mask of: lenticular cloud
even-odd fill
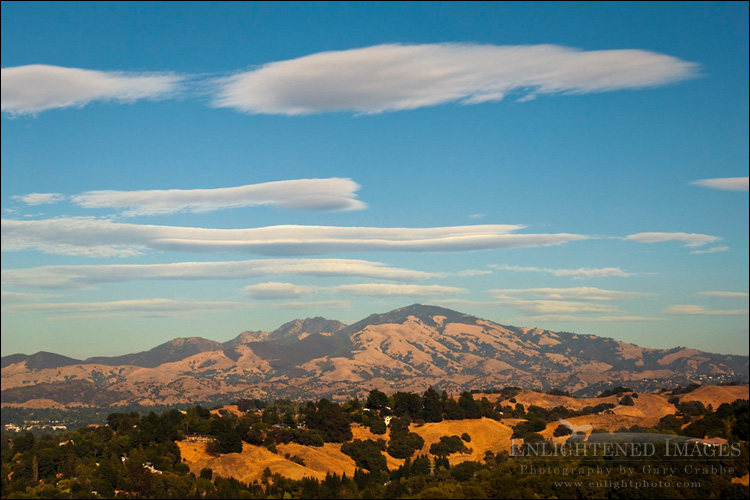
[[[108,72],[37,64],[2,69],[1,76],[2,83],[1,100],[2,112],[13,114],[26,114],[39,112],[50,109],[84,105],[94,100],[112,100],[130,102],[141,99],[163,97],[177,91],[182,77],[167,74]]]
[[[641,50],[612,50],[586,51],[554,45],[504,46],[465,44],[440,44],[408,45],[390,44],[350,50],[323,52],[295,59],[270,63],[251,71],[238,74],[220,81],[220,90],[214,102],[215,106],[232,108],[250,113],[282,114],[291,115],[341,111],[372,113],[411,109],[451,102],[470,104],[501,100],[510,93],[517,93],[520,100],[527,100],[538,94],[583,93],[640,88],[667,84],[695,76],[699,66],[670,56]]]
[[[32,248],[51,254],[105,256],[134,256],[146,250],[206,252],[217,251],[231,251],[273,256],[335,253],[345,251],[460,251],[549,246],[588,239],[585,235],[561,233],[549,234],[513,233],[525,227],[520,225],[486,225],[422,228],[399,228],[304,226],[291,225],[236,229],[223,229],[127,224],[104,220],[80,218],[58,218],[43,220],[20,220],[2,219],[2,251],[15,251]]]
[[[177,189],[133,191],[90,191],[72,197],[73,203],[86,208],[108,208],[125,209],[124,216],[168,214],[179,212],[190,212],[199,213],[231,208],[268,205],[297,210],[330,211],[358,210],[366,208],[366,204],[356,199],[355,193],[361,186],[350,179],[340,178],[329,178],[325,179],[299,179],[262,183],[228,188],[181,190]]]

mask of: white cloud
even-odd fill
[[[480,276],[485,275],[492,274],[492,270],[470,269],[460,271],[452,272],[442,272],[432,273],[432,277],[439,277],[443,278],[448,277],[467,277]]]
[[[461,308],[462,307],[466,308],[473,307],[481,307],[485,308],[490,307],[500,307],[503,305],[498,301],[479,301],[466,299],[450,298],[448,299],[438,299],[431,301],[431,304],[449,307]]]
[[[663,319],[650,317],[621,315],[615,316],[575,316],[576,313],[584,313],[603,312],[608,313],[617,312],[617,307],[593,304],[593,309],[579,302],[543,301],[504,300],[486,301],[477,301],[461,299],[439,299],[431,302],[437,305],[442,305],[448,307],[472,307],[491,308],[508,307],[527,313],[531,316],[523,318],[523,321],[568,322],[615,322],[622,321],[629,322],[652,321],[663,321]]]
[[[116,255],[125,256],[136,255],[146,250],[209,252],[207,251],[230,251],[269,255],[291,255],[314,254],[348,251],[458,251],[549,246],[587,239],[585,235],[563,233],[551,234],[508,234],[524,227],[519,225],[486,225],[422,228],[398,228],[299,226],[291,225],[241,229],[221,229],[127,224],[104,220],[81,218],[59,218],[40,220],[2,219],[2,251],[15,251],[33,248],[48,253],[74,255],[110,256]]]
[[[710,297],[714,298],[727,299],[737,299],[748,300],[749,296],[750,295],[746,292],[716,291],[702,291],[697,293],[698,295]]]
[[[395,296],[428,297],[443,296],[466,292],[466,289],[454,287],[434,285],[411,285],[389,284],[379,284],[371,283],[369,284],[354,284],[337,286],[333,288],[334,291],[349,294],[356,296]]]
[[[605,323],[612,322],[616,323],[625,322],[643,322],[664,321],[664,319],[660,318],[640,316],[597,316],[599,317],[587,316],[559,315],[546,315],[542,316],[535,316],[534,321],[555,322],[592,322],[596,323],[600,322]]]
[[[620,277],[628,277],[637,275],[639,273],[630,273],[616,267],[600,268],[556,269],[552,268],[526,267],[518,266],[498,265],[489,265],[489,267],[500,270],[505,270],[521,272],[533,272],[553,275],[560,277],[587,278]]]
[[[429,279],[433,274],[420,271],[389,267],[379,262],[351,259],[262,259],[252,260],[217,262],[182,262],[166,264],[83,265],[73,266],[45,266],[21,269],[2,269],[2,283],[8,285],[47,289],[82,288],[104,283],[112,283],[139,280],[185,280],[238,279],[251,277],[289,275],[324,277],[355,277],[372,278],[393,281],[408,281]]]
[[[494,296],[495,300],[491,301],[463,301],[459,299],[448,299],[440,302],[446,304],[486,307],[508,307],[527,314],[549,318],[553,316],[560,317],[582,313],[618,313],[619,309],[615,305],[596,303],[618,301],[648,296],[652,294],[637,292],[626,292],[602,289],[591,287],[577,287],[573,288],[540,288],[518,289],[493,289],[487,291]],[[533,298],[523,298],[527,295],[536,296]]]
[[[112,100],[130,102],[140,99],[165,97],[177,92],[182,77],[170,74],[106,72],[37,64],[17,67],[1,68],[1,111],[11,114],[24,114],[35,113],[50,109],[84,105],[95,100],[103,101]]]
[[[703,254],[716,253],[725,252],[729,250],[731,248],[728,246],[721,246],[717,247],[714,247],[707,250],[696,250],[689,252],[692,254]]]
[[[28,205],[55,204],[68,198],[66,195],[58,193],[30,193],[30,194],[19,196],[14,196],[11,198],[21,201]]]
[[[44,298],[50,297],[50,294],[33,294],[18,292],[12,292],[3,290],[0,292],[2,304],[7,304],[21,302],[25,302],[37,300]]]
[[[355,193],[361,186],[350,179],[340,178],[327,178],[325,179],[300,179],[271,182],[227,188],[182,190],[178,189],[131,191],[91,191],[70,197],[73,203],[86,208],[106,208],[125,209],[123,215],[129,216],[170,214],[178,212],[189,212],[200,213],[224,209],[264,205],[271,205],[294,210],[341,211],[364,209],[367,205],[356,199]]]
[[[552,300],[535,300],[515,299],[510,298],[498,300],[498,304],[504,306],[509,307],[528,314],[540,315],[561,314],[592,313],[614,313],[618,312],[618,308],[614,305],[572,301]]]
[[[517,295],[535,295],[540,296],[546,299],[557,300],[578,300],[609,301],[629,299],[649,296],[651,294],[640,292],[627,292],[601,289],[592,287],[577,287],[573,288],[540,288],[518,289],[493,289],[488,292],[498,298],[506,298],[513,297]]]
[[[325,112],[348,111],[367,113],[412,109],[452,102],[471,104],[502,100],[508,94],[521,92],[526,95],[557,94],[577,94],[658,86],[690,78],[698,73],[698,65],[665,55],[641,50],[612,50],[586,51],[553,45],[504,46],[444,43],[440,44],[408,45],[390,44],[350,50],[322,52],[291,60],[273,62],[219,81],[220,89],[214,101],[214,106],[234,108],[243,112],[296,115]]]
[[[305,286],[288,283],[267,282],[244,287],[243,291],[255,299],[264,300],[292,299],[314,294],[316,290],[316,287]]]
[[[56,303],[45,303],[14,305],[4,307],[3,311],[57,313],[61,312],[90,313],[124,312],[140,314],[181,313],[208,312],[223,311],[240,308],[254,307],[250,303],[233,302],[157,299],[139,299],[137,300],[126,300],[106,302],[78,302]]]
[[[720,316],[727,316],[748,315],[748,309],[726,310],[707,310],[701,306],[695,305],[673,305],[664,310],[664,314],[677,315],[697,315]]]
[[[732,177],[730,178],[722,178],[702,179],[691,182],[692,185],[706,187],[723,190],[748,191],[749,187],[749,177]]]
[[[264,300],[269,299],[273,300],[297,298],[318,293],[331,293],[355,296],[377,297],[390,296],[429,297],[443,296],[466,292],[467,290],[462,288],[434,285],[412,285],[370,283],[341,285],[328,287],[322,286],[306,286],[289,283],[282,283],[268,282],[245,287],[244,291],[254,298]]]
[[[312,301],[306,302],[296,301],[274,304],[278,307],[288,309],[345,309],[350,306],[349,302],[340,300],[331,300],[329,301]]]
[[[641,243],[656,243],[676,241],[681,242],[687,247],[699,247],[720,240],[721,238],[709,235],[695,233],[673,232],[645,232],[626,236],[624,239],[628,241],[633,241]]]

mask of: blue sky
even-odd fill
[[[293,318],[319,315],[348,322],[416,302],[442,305],[504,324],[597,334],[649,347],[687,346],[714,352],[748,354],[748,3],[270,3],[132,3],[2,2],[2,354],[47,350],[81,358],[143,350],[182,335],[227,340],[245,330],[272,329]]]

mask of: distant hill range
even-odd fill
[[[416,304],[382,314],[374,314],[351,325],[318,317],[288,322],[273,332],[247,331],[224,344],[199,337],[178,338],[147,351],[115,357],[97,357],[81,360],[42,351],[32,355],[15,354],[2,358],[2,404],[45,406],[102,406],[136,403],[147,405],[189,404],[199,401],[225,401],[238,398],[289,399],[345,398],[362,395],[374,387],[387,392],[403,391],[422,392],[429,386],[455,394],[464,390],[511,386],[537,390],[560,389],[581,396],[591,396],[614,385],[625,385],[637,391],[650,391],[693,383],[716,383],[748,379],[748,356],[713,354],[683,347],[668,349],[648,349],[609,338],[502,325],[444,308]]]

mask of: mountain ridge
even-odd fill
[[[66,382],[85,380],[119,395],[126,401],[177,403],[197,398],[256,397],[297,399],[352,396],[369,389],[418,391],[430,385],[454,392],[511,385],[541,389],[558,388],[585,395],[616,384],[632,386],[639,391],[698,381],[723,381],[747,378],[749,357],[708,353],[689,348],[651,349],[604,337],[531,328],[507,326],[439,306],[415,304],[370,316],[350,325],[319,317],[289,321],[272,332],[247,331],[228,341],[219,342],[199,337],[178,338],[142,352],[113,357],[93,357],[83,361],[52,354],[14,355],[2,357],[3,402],[22,404],[37,384],[53,384],[54,389],[64,392]],[[62,395],[57,399],[72,400]]]

